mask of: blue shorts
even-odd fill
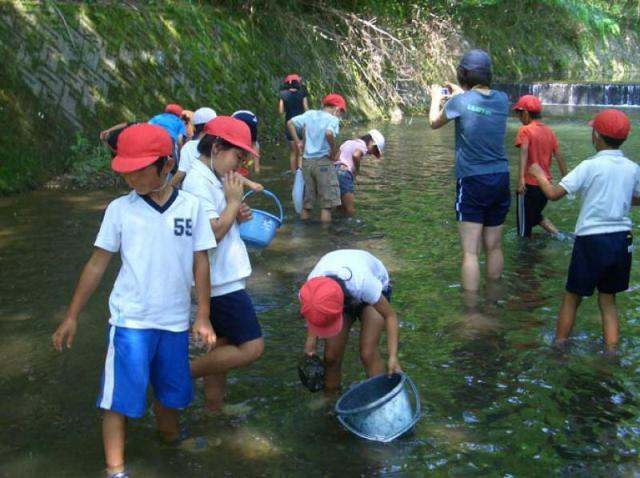
[[[139,418],[145,415],[147,407],[147,389],[150,380],[156,399],[164,406],[170,408],[183,408],[189,405],[193,397],[193,389],[190,371],[188,350],[189,344],[189,331],[173,332],[155,329],[138,329],[110,326],[107,352],[100,394],[97,401],[97,407],[133,418]]]
[[[262,337],[261,329],[250,297],[244,289],[243,289],[219,296],[211,297],[210,308],[210,320],[216,335],[227,339],[235,345],[240,345],[246,342]]]
[[[340,195],[350,194],[354,194],[354,180],[353,176],[350,171],[345,170],[340,168],[340,166],[336,166],[336,170],[340,189]]]
[[[458,179],[455,208],[457,221],[478,223],[488,227],[501,226],[505,221],[510,205],[511,199],[510,194],[509,175],[507,172],[472,176]]]
[[[623,231],[611,233],[582,236],[576,236],[566,284],[566,291],[581,296],[591,296],[597,286],[598,291],[607,294],[614,294],[628,289],[631,266],[633,238],[630,231]]]

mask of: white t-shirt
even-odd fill
[[[199,143],[199,139],[195,139],[187,142],[182,148],[180,152],[180,160],[178,166],[178,170],[187,173],[190,168],[192,163],[199,157],[199,153],[197,148]]]
[[[383,263],[369,252],[363,250],[345,249],[331,252],[323,256],[309,274],[308,280],[319,276],[333,275],[343,280],[347,290],[356,303],[375,304],[380,300],[382,291],[389,286],[389,275]]]
[[[581,236],[608,233],[631,230],[632,224],[630,217],[631,200],[633,196],[640,196],[640,167],[625,157],[621,150],[605,150],[599,152],[594,156],[582,162],[560,181],[559,185],[570,194],[582,193],[582,204],[575,230],[576,235]]]
[[[140,196],[134,191],[111,202],[106,209],[94,246],[113,253],[120,251],[122,264],[109,299],[110,325],[136,329],[157,329],[179,332],[188,330],[191,304],[191,288],[193,281],[193,262],[194,252],[213,249],[217,244],[204,212],[197,199],[190,194],[176,190],[161,209],[148,198]]]
[[[211,297],[220,296],[245,288],[247,278],[251,275],[252,270],[246,247],[240,236],[238,223],[235,221],[218,245],[217,249],[209,252],[211,285]],[[211,170],[199,160],[194,160],[183,184],[183,189],[197,196],[200,201],[209,220],[219,218],[227,205],[222,183]]]

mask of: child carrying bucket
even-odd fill
[[[308,279],[299,291],[299,298],[301,305],[301,313],[307,323],[307,337],[304,349],[306,356],[314,356],[316,352],[318,338],[325,339],[324,355],[325,371],[325,389],[331,390],[339,389],[341,382],[341,367],[351,327],[356,320],[361,320],[360,343],[360,355],[367,377],[383,374],[386,370],[389,374],[402,371],[397,354],[398,349],[399,329],[397,315],[390,303],[391,290],[388,273],[383,263],[373,255],[363,250],[345,250],[332,251],[322,257],[310,273]],[[378,348],[382,329],[386,327],[388,355],[386,367]]]
[[[225,116],[218,116],[205,125],[204,134],[198,145],[199,159],[193,163],[183,185],[184,190],[193,194],[199,199],[218,243],[216,253],[210,255],[210,268],[211,286],[210,297],[211,323],[218,338],[216,347],[207,354],[196,358],[191,364],[192,378],[204,378],[205,405],[211,412],[222,408],[227,375],[231,370],[249,365],[257,360],[262,354],[264,346],[261,329],[250,297],[245,290],[246,282],[252,271],[246,247],[240,236],[238,223],[251,219],[251,210],[242,202],[244,178],[235,172],[249,156],[258,154],[253,147],[249,127],[241,120]]]
[[[354,184],[360,169],[360,163],[363,157],[370,154],[380,159],[385,143],[385,138],[378,130],[373,129],[360,138],[346,141],[340,146],[339,156],[335,164],[340,189],[341,203],[339,207],[345,216],[352,217],[355,213]]]

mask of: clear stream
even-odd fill
[[[197,401],[182,415],[185,428],[209,441],[209,448],[197,453],[163,445],[156,436],[152,415],[130,423],[126,458],[131,471],[138,477],[267,476],[636,476],[640,475],[640,399],[637,375],[640,364],[640,268],[635,258],[630,291],[619,296],[622,341],[617,358],[603,356],[597,307],[591,298],[581,308],[572,346],[565,354],[549,348],[572,245],[545,237],[540,230],[530,242],[517,239],[513,207],[504,233],[505,273],[501,285],[482,291],[475,311],[464,308],[459,285],[459,248],[454,215],[453,126],[430,132],[423,117],[406,118],[401,125],[377,124],[389,141],[383,160],[365,160],[357,192],[358,221],[338,221],[329,229],[296,221],[290,201],[290,177],[281,173],[289,164],[284,147],[266,148],[261,182],[279,194],[287,210],[286,223],[269,249],[252,255],[254,272],[248,288],[260,313],[267,346],[263,358],[253,367],[231,374],[228,399],[237,413],[211,416],[202,411],[202,385],[197,383]],[[91,192],[42,191],[0,199],[0,477],[101,477],[103,460],[99,412],[94,405],[104,358],[108,295],[119,264],[115,261],[83,315],[73,349],[57,355],[49,338],[62,316],[80,270],[89,255],[105,204],[121,192],[107,190]],[[331,410],[335,399],[309,393],[299,383],[296,370],[306,330],[298,314],[297,289],[316,260],[331,249],[346,247],[367,249],[384,260],[394,281],[394,304],[402,321],[400,357],[404,369],[419,386],[424,412],[414,434],[387,445],[365,442],[342,430]],[[555,129],[570,168],[592,153],[587,120],[594,108],[549,108],[545,120]],[[546,214],[562,231],[572,231],[580,201],[564,199],[547,207]],[[358,359],[356,328],[346,355],[344,386],[365,378]],[[630,158],[640,160],[640,114],[630,109],[634,129],[625,149]],[[511,145],[519,123],[510,119],[507,140],[513,173],[518,152]],[[367,129],[344,130],[343,139]]]

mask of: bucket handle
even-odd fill
[[[278,207],[280,216],[279,219],[280,224],[284,223],[283,222],[284,217],[282,205],[277,196],[268,190],[264,189],[262,193],[273,199],[277,206]],[[243,196],[242,201],[244,201],[249,197],[254,194],[256,193],[254,192],[256,191],[250,190]]]
[[[407,432],[417,423],[420,418],[421,412],[421,404],[417,388],[415,384],[408,375],[403,374],[410,387],[415,399],[416,409],[414,416],[409,424],[400,431],[389,437],[384,437],[373,435],[368,435],[361,432],[352,427],[341,415],[338,415],[338,419],[345,428],[357,436],[370,440],[386,443],[392,441]]]

